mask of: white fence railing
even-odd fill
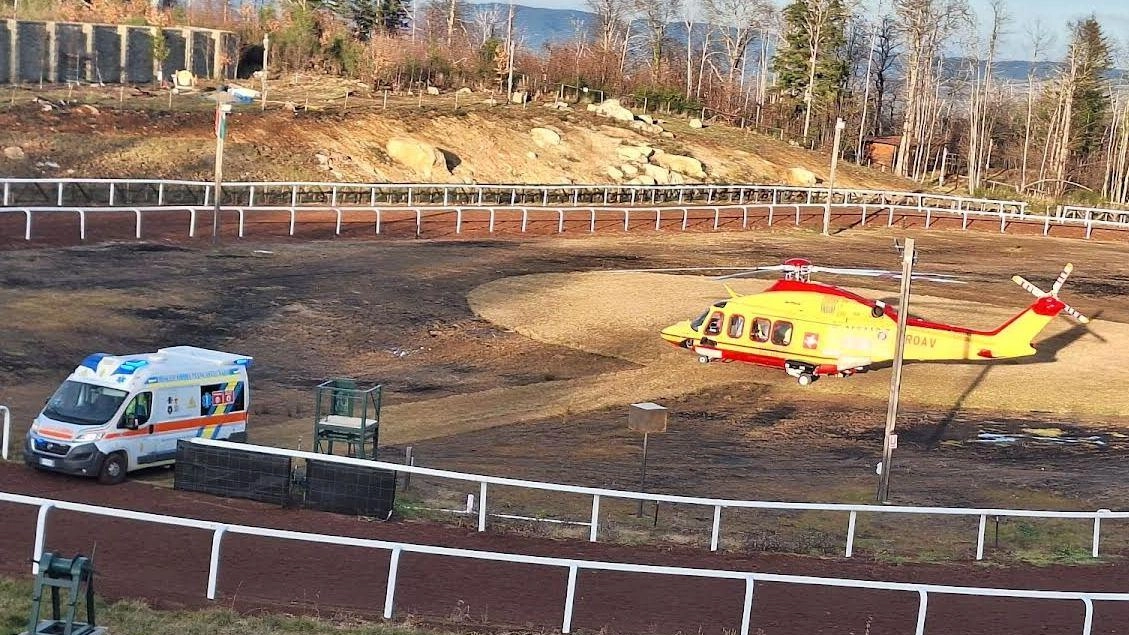
[[[712,213],[714,230],[718,230],[723,222],[741,220],[741,229],[747,229],[752,215],[765,211],[769,227],[782,218],[791,219],[799,226],[804,210],[810,214],[829,209],[836,215],[857,215],[862,225],[884,215],[889,226],[894,224],[895,215],[924,217],[927,229],[939,218],[961,219],[961,228],[966,230],[971,222],[989,220],[999,224],[1001,234],[1012,222],[1042,226],[1043,235],[1048,235],[1053,225],[1084,228],[1088,239],[1094,227],[1129,230],[1129,223],[1061,217],[1029,215],[1017,212],[894,204],[836,203],[829,206],[824,203],[781,203],[774,204],[664,206],[660,207],[600,206],[577,207],[503,206],[407,207],[329,206],[225,206],[219,211],[226,217],[237,216],[238,237],[245,237],[247,224],[254,216],[285,215],[289,218],[288,235],[295,235],[299,222],[314,216],[332,215],[335,219],[335,233],[340,235],[347,217],[366,216],[374,221],[376,234],[380,234],[385,220],[389,215],[414,215],[416,237],[421,236],[424,220],[445,219],[453,221],[455,233],[461,235],[464,223],[469,214],[487,214],[488,232],[494,233],[497,224],[503,221],[520,222],[521,232],[526,232],[531,221],[555,221],[556,233],[564,233],[566,222],[585,221],[589,232],[596,232],[598,218],[610,215],[621,217],[624,230],[628,229],[632,220],[644,219],[658,230],[666,223],[680,221],[680,230],[687,230],[691,217],[703,212]],[[133,215],[134,236],[142,239],[143,218],[152,215],[182,214],[187,216],[186,230],[189,239],[197,235],[202,214],[210,219],[214,209],[208,206],[169,206],[150,207],[0,207],[0,214],[22,214],[24,218],[24,240],[32,240],[33,219],[36,215],[51,214],[73,215],[77,218],[79,239],[86,240],[88,217],[112,213]]]
[[[692,505],[712,508],[713,514],[710,543],[710,551],[718,551],[723,509],[755,509],[785,511],[816,511],[841,512],[848,514],[844,553],[847,558],[853,555],[858,514],[886,514],[956,516],[978,518],[976,560],[983,560],[987,517],[1019,517],[1049,519],[1086,519],[1094,521],[1090,553],[1095,559],[1099,555],[1101,520],[1129,519],[1129,512],[1116,512],[1106,509],[1094,511],[1057,511],[980,508],[960,508],[761,501],[752,501],[671,495],[587,487],[465,473],[294,450],[198,438],[193,438],[189,442],[203,446],[247,451],[270,455],[309,460],[318,460],[478,484],[478,532],[486,531],[488,512],[488,485],[494,485],[583,495],[591,497],[591,514],[588,521],[572,523],[589,526],[589,542],[598,541],[601,499],[618,499]],[[506,514],[506,518],[540,521],[547,519]]]
[[[486,206],[637,205],[727,204],[821,204],[837,200],[845,205],[897,205],[1027,214],[1027,202],[968,197],[924,192],[835,188],[832,194],[827,187],[804,187],[766,184],[618,185],[416,184],[323,182],[228,182],[221,185],[224,206],[369,206]],[[42,206],[67,207],[162,206],[169,205],[212,206],[215,184],[204,181],[135,179],[97,179],[1,178],[3,207]]]
[[[1064,205],[1058,207],[1057,216],[1061,219],[1072,219],[1086,222],[1088,227],[1092,227],[1094,223],[1112,223],[1118,226],[1124,226],[1129,225],[1129,210],[1078,206],[1072,205]]]
[[[1083,602],[1082,635],[1091,635],[1093,622],[1093,601],[1129,602],[1129,593],[1119,593],[986,588],[834,578],[595,561],[571,558],[533,556],[299,532],[160,515],[0,492],[0,502],[38,506],[33,552],[33,573],[38,573],[38,564],[44,551],[47,538],[46,523],[49,512],[53,509],[211,531],[213,536],[210,555],[206,598],[216,600],[221,563],[221,546],[225,534],[240,534],[276,539],[385,550],[390,554],[383,614],[386,619],[393,618],[400,556],[405,552],[482,561],[504,562],[567,569],[568,577],[564,591],[562,633],[570,633],[572,628],[578,573],[582,571],[614,571],[656,575],[745,581],[740,634],[749,635],[756,582],[798,585],[863,589],[916,593],[919,599],[915,635],[924,635],[929,594],[1048,600],[1070,600]]]

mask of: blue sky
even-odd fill
[[[1013,17],[1001,51],[1003,57],[1025,59],[1029,48],[1026,42],[1025,29],[1033,20],[1039,20],[1055,36],[1054,47],[1050,53],[1056,57],[1060,56],[1065,44],[1068,23],[1092,13],[1099,19],[1111,40],[1122,49],[1129,49],[1129,0],[1007,0],[1007,8]],[[516,4],[550,8],[584,9],[584,0],[514,0]],[[986,24],[989,18],[989,0],[968,0],[982,19],[982,24]],[[889,4],[889,0],[862,0],[867,5]],[[779,7],[785,0],[773,0]]]

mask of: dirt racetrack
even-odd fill
[[[1080,567],[992,567],[901,565],[769,555],[711,555],[682,548],[658,550],[527,538],[419,523],[373,522],[325,513],[278,509],[267,505],[157,489],[136,482],[113,488],[32,471],[22,465],[0,464],[0,478],[6,491],[225,522],[415,543],[583,559],[823,576],[1010,588],[1122,592],[1129,565],[1123,561]],[[388,559],[386,552],[228,535],[223,542],[217,604],[244,610],[256,608],[329,617],[342,613],[378,617],[383,607]],[[551,630],[560,628],[566,570],[405,554],[399,564],[396,613],[465,628]],[[146,598],[159,608],[204,607],[211,533],[54,510],[49,517],[46,547],[65,554],[96,551],[97,587],[109,598]],[[579,573],[574,628],[617,633],[726,633],[739,627],[743,585],[739,582],[598,572]],[[903,633],[912,631],[918,606],[917,594],[759,583],[755,591],[751,632],[772,635],[827,633]],[[928,606],[927,633],[966,634],[1080,633],[1084,610],[1080,602],[995,599],[931,595]],[[4,524],[0,537],[0,574],[26,577],[37,508],[0,504]],[[1095,602],[1094,634],[1123,633],[1129,605]]]
[[[576,235],[625,231],[623,211],[596,210],[594,220],[590,209],[580,208],[566,212],[562,221],[556,210],[531,208],[523,223],[522,211],[497,207],[492,225],[489,209],[464,208],[461,226],[457,224],[455,210],[426,210],[418,220],[414,211],[382,208],[379,235],[385,238],[450,238],[460,235],[481,237],[488,234]],[[72,245],[110,240],[131,240],[137,237],[138,226],[135,212],[86,209],[84,222],[78,211],[34,211],[32,215],[29,241],[25,212],[16,208],[0,208],[0,248]],[[627,231],[707,231],[793,227],[822,228],[823,212],[820,206],[781,206],[772,211],[764,207],[674,207],[662,210],[656,219],[655,210],[635,210],[627,216]],[[289,211],[251,210],[242,214],[243,237],[256,240],[321,240],[334,238],[377,239],[377,215],[371,210],[342,211],[339,225],[336,211],[300,210],[293,220]],[[958,217],[920,214],[914,211],[889,211],[860,208],[834,211],[831,218],[832,231],[889,226],[908,231],[962,229],[1000,233],[1000,220],[990,217]],[[212,212],[199,210],[195,217],[188,211],[170,206],[167,210],[141,212],[140,238],[181,243],[205,243],[212,238]],[[1002,229],[1011,235],[1042,235],[1077,239],[1087,235],[1084,226],[1052,224],[1033,217],[1023,220],[1007,220]],[[224,209],[217,220],[219,237],[226,241],[239,240],[241,213],[235,209]],[[1125,240],[1125,230],[1094,228],[1090,237],[1100,240]]]

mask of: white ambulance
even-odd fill
[[[34,467],[78,475],[95,476],[105,484],[121,483],[128,471],[146,467],[171,464],[175,460],[177,441],[191,436],[245,442],[247,414],[250,402],[248,372],[252,357],[187,346],[175,346],[149,353],[120,356],[98,353],[87,356],[49,400],[30,428],[24,450],[25,463]]]

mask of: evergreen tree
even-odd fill
[[[793,0],[783,9],[784,25],[784,45],[775,55],[773,65],[784,93],[806,104],[805,129],[806,138],[811,108],[825,106],[836,101],[848,75],[848,65],[842,54],[846,39],[845,35],[848,13],[842,0]]]
[[[1071,43],[1067,63],[1076,65],[1077,72],[1072,99],[1074,150],[1085,156],[1099,150],[1102,146],[1106,123],[1112,108],[1105,74],[1112,65],[1111,46],[1096,18],[1092,16],[1073,25]]]
[[[353,21],[358,39],[365,41],[372,37],[376,32],[383,32],[389,35],[397,35],[408,26],[409,6],[410,0],[350,0],[349,7],[349,17]]]

